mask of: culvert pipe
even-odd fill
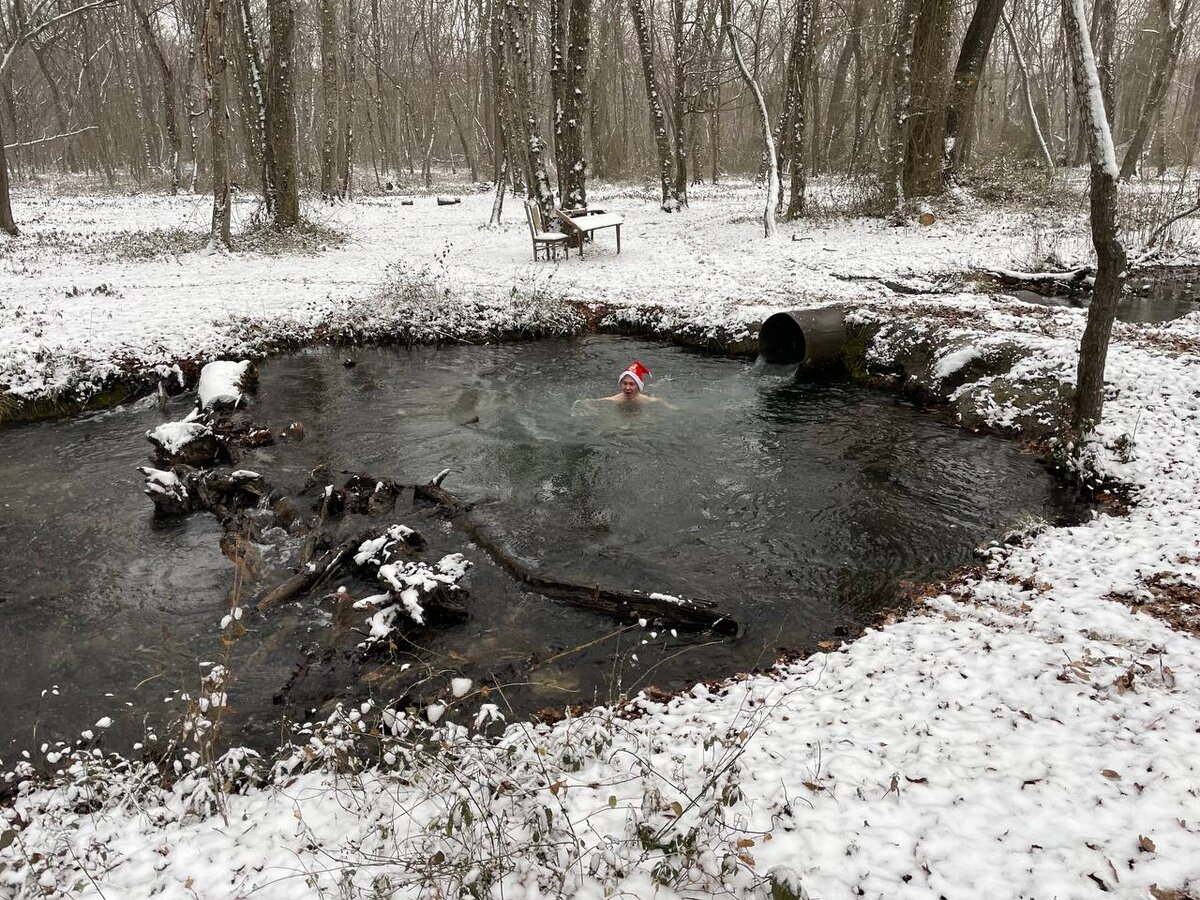
[[[841,306],[828,306],[819,308],[785,311],[773,314],[764,321],[759,332],[759,354],[766,363],[780,365],[801,364],[802,368],[819,368],[838,363],[842,360],[846,339],[845,308]]]

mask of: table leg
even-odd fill
[[[621,250],[621,227],[619,223],[615,228],[616,232],[617,253],[619,254]]]

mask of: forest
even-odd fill
[[[787,221],[804,215],[807,179],[824,174],[844,181],[845,213],[908,217],[914,198],[941,194],[984,173],[1002,183],[1015,170],[1077,166],[1087,160],[1087,127],[1073,88],[1064,6],[1046,1],[784,0],[265,0],[5,0],[0,7],[0,228],[16,234],[8,184],[63,175],[131,188],[214,193],[214,234],[228,244],[228,190],[261,195],[264,218],[283,228],[299,220],[298,191],[315,191],[332,200],[431,184],[441,169],[536,198],[547,213],[558,195],[564,208],[587,206],[587,178],[649,180],[658,185],[664,210],[686,208],[691,186],[735,173],[755,173],[778,193],[775,215]],[[1200,136],[1200,65],[1191,0],[1097,0],[1088,13],[1089,35],[1123,180],[1191,165]]]

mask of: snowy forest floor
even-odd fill
[[[512,723],[500,739],[485,739],[455,723],[372,709],[344,710],[270,765],[235,752],[215,762],[198,749],[173,772],[71,748],[48,748],[16,766],[0,832],[0,896],[142,897],[763,896],[786,882],[813,897],[1200,897],[1200,367],[1200,312],[1161,326],[1118,325],[1109,359],[1105,422],[1084,454],[1087,476],[1127,486],[1130,509],[1069,528],[1044,528],[991,552],[984,569],[930,594],[920,608],[839,648],[727,685],[541,725]],[[307,210],[320,227],[295,250],[202,256],[208,205],[202,197],[15,195],[24,237],[0,245],[0,388],[17,400],[84,396],[115,375],[318,339],[435,339],[582,328],[570,301],[598,304],[603,315],[665,333],[677,328],[749,333],[769,310],[851,300],[858,320],[876,325],[868,358],[885,366],[902,357],[918,334],[935,348],[923,378],[997,428],[1022,421],[1028,394],[995,391],[995,373],[970,368],[997,346],[1020,349],[1005,376],[1012,383],[1072,383],[1083,311],[1033,306],[975,291],[965,278],[974,267],[1038,269],[1087,259],[1086,204],[1079,191],[1060,190],[1037,209],[958,198],[935,209],[936,224],[906,228],[819,213],[767,242],[758,229],[762,195],[746,184],[696,189],[689,211],[666,215],[643,188],[597,187],[594,202],[626,216],[620,256],[602,235],[583,260],[533,264],[525,221],[510,198],[503,227],[484,229],[492,196],[478,193],[445,208],[424,195],[404,207],[396,195]],[[837,185],[817,184],[814,194],[837,206]],[[930,296],[894,293],[882,279]],[[1151,205],[1145,188],[1127,203]]]

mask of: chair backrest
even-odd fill
[[[535,236],[545,231],[540,208],[537,202],[531,199],[526,199],[524,202],[531,234]]]

